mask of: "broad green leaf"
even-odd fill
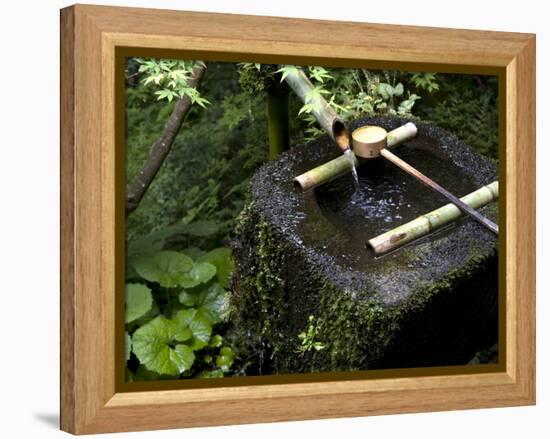
[[[142,284],[126,284],[126,323],[130,323],[140,318],[152,309],[153,299],[150,288]]]
[[[198,350],[206,346],[210,340],[212,330],[211,325],[207,318],[200,313],[195,309],[191,309],[181,310],[177,312],[173,319],[176,324],[182,327],[187,327],[191,330],[192,338],[188,344],[194,350]]]
[[[143,258],[147,255],[161,251],[169,241],[180,236],[188,234],[186,224],[176,224],[162,228],[159,230],[143,236],[138,237],[127,243],[126,254],[126,278],[131,279],[139,277],[134,267],[134,262],[139,259]],[[160,120],[164,120],[173,110],[173,105],[169,104],[159,113]],[[200,254],[195,253],[195,255],[189,254],[185,251],[181,252],[194,259],[199,257],[206,252],[199,250]],[[161,113],[168,109],[163,117]]]
[[[229,308],[229,293],[216,282],[211,282],[199,289],[183,290],[178,297],[180,302],[188,307],[193,307],[199,311],[210,323],[215,324],[226,319]]]
[[[177,343],[188,340],[192,334],[192,330],[189,325],[181,324],[184,322],[178,321],[172,321],[161,315],[136,330],[132,338],[132,343],[133,351],[141,363],[151,371],[161,374],[176,376],[190,369],[194,362],[195,357],[192,349],[188,345]]]
[[[128,332],[132,333],[131,332],[138,327],[142,326],[146,323],[151,320],[158,315],[160,311],[159,307],[155,301],[153,301],[152,308],[145,314],[141,317],[129,324],[127,327]]]
[[[192,348],[184,344],[177,344],[174,349],[170,349],[170,357],[171,361],[175,364],[179,365],[179,373],[182,373],[190,369],[193,364],[195,359],[195,355]]]
[[[191,339],[193,337],[193,333],[191,328],[189,327],[178,327],[175,331],[173,336],[174,340],[180,342],[184,342]]]
[[[222,371],[227,372],[233,363],[234,359],[234,355],[233,350],[229,347],[224,347],[220,349],[220,354],[216,359],[216,365],[221,368]]]
[[[213,264],[217,270],[216,274],[218,281],[223,288],[229,288],[229,281],[231,273],[234,269],[234,263],[232,258],[231,249],[226,247],[221,247],[212,250],[199,258],[197,262],[207,262]]]
[[[216,273],[216,267],[210,263],[204,262],[197,262],[199,263],[194,263],[190,271],[182,274],[178,281],[179,285],[185,288],[192,288],[200,284],[205,283],[212,279]]]
[[[172,251],[160,251],[137,259],[134,263],[135,268],[139,275],[145,279],[150,281],[157,282],[164,287],[174,287],[180,285],[185,280],[189,280],[189,272],[193,269],[194,265],[192,259],[180,253]]]
[[[131,339],[130,335],[126,332],[125,333],[125,357],[127,362],[129,360],[132,348]]]
[[[199,308],[200,312],[214,324],[218,323],[226,318],[228,310],[228,302],[229,296],[226,290],[225,290],[217,283],[211,283],[208,287],[201,290],[195,303]]]

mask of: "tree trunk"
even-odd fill
[[[192,105],[192,101],[189,97],[185,96],[177,101],[171,114],[167,121],[159,138],[152,146],[147,160],[142,168],[126,192],[125,210],[127,216],[137,208],[142,199],[163,163],[171,149],[174,141],[182,125],[184,120]],[[197,64],[194,68],[192,75],[188,81],[188,87],[197,87],[205,71],[205,67],[201,64]]]

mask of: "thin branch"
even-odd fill
[[[177,101],[171,114],[167,121],[159,138],[152,146],[147,160],[127,191],[125,205],[126,216],[135,210],[138,206],[171,149],[174,141],[192,104],[191,98],[185,96]],[[189,87],[197,87],[205,71],[205,66],[201,64],[197,64],[194,68],[191,76],[188,81]]]
[[[138,72],[140,71],[136,72],[126,77],[126,80],[134,79],[133,78],[138,76],[138,75],[142,74],[142,72]]]

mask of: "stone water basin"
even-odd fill
[[[242,215],[233,248],[238,268],[233,277],[232,307],[237,343],[249,359],[248,374],[281,373],[455,365],[465,364],[478,351],[496,342],[497,336],[498,245],[496,237],[473,220],[466,218],[381,257],[376,257],[366,246],[366,240],[446,204],[446,200],[382,158],[371,161],[359,167],[360,190],[356,191],[350,173],[304,194],[291,183],[294,177],[337,156],[339,151],[327,135],[293,149],[263,166],[251,179],[250,200]],[[418,137],[392,149],[394,153],[458,196],[462,196],[497,179],[496,163],[478,154],[451,134],[428,123],[417,122]],[[351,130],[366,124],[378,125],[391,130],[409,121],[401,118],[367,118],[350,123]],[[314,326],[315,340],[324,348],[304,350],[298,335]],[[498,215],[496,202],[480,210],[494,221]]]

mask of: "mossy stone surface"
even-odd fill
[[[338,149],[326,135],[311,142],[294,148],[262,167],[252,178],[249,201],[241,216],[233,249],[237,267],[232,279],[232,317],[236,328],[235,338],[243,369],[249,375],[262,374],[453,365],[464,364],[479,350],[495,342],[497,338],[498,247],[495,236],[471,219],[464,218],[451,226],[377,259],[366,247],[366,239],[447,203],[414,180],[380,160],[361,167],[363,193],[354,195],[350,176],[343,176],[314,191],[303,193],[291,183],[295,176],[339,155]],[[495,162],[478,155],[452,135],[428,123],[415,122],[418,128],[417,138],[394,149],[395,153],[417,166],[459,196],[498,179]],[[352,122],[351,129],[367,124],[381,125],[390,131],[408,121],[400,118],[371,118]],[[305,348],[299,335],[313,326],[314,341],[323,349]],[[499,215],[494,203],[481,210],[494,220]]]

